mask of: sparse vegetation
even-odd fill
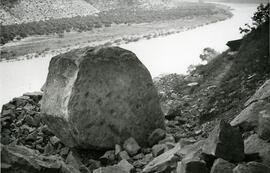
[[[257,11],[254,14],[252,18],[253,22],[253,24],[251,27],[249,24],[245,24],[245,27],[244,28],[240,27],[239,29],[241,34],[242,33],[247,33],[245,34],[249,33],[254,30],[259,26],[263,24],[268,22],[269,24],[269,15],[270,17],[269,10],[269,3],[265,4],[266,5],[262,4],[261,4],[257,7]]]

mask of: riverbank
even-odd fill
[[[138,41],[142,39],[148,39],[165,36],[172,34],[178,33],[198,27],[217,22],[225,20],[232,17],[228,7],[220,6],[228,11],[225,13],[219,13],[212,15],[208,15],[196,17],[186,17],[176,20],[160,21],[148,23],[132,24],[114,24],[109,27],[96,28],[91,31],[79,32],[65,32],[63,35],[35,36],[25,38],[19,41],[8,43],[0,47],[1,53],[1,57],[0,61],[8,61],[28,59],[39,57],[43,57],[47,55],[53,55],[66,52],[73,49],[80,48],[88,46],[93,46],[104,45],[108,46],[115,45],[120,45]]]

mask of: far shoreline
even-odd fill
[[[42,36],[37,36],[27,37],[19,41],[8,43],[0,47],[1,51],[7,51],[11,53],[8,59],[0,59],[0,62],[10,62],[31,59],[36,58],[40,58],[48,56],[53,56],[70,51],[70,50],[90,46],[118,46],[130,43],[139,41],[145,39],[150,39],[160,37],[164,37],[170,35],[175,34],[200,27],[229,19],[233,16],[230,6],[220,5],[230,13],[226,14],[219,13],[215,15],[210,16],[208,15],[174,20],[154,22],[149,23],[133,24],[127,24],[113,25],[110,27],[106,27],[98,29],[92,31],[80,32],[82,33],[76,32],[65,33],[63,37],[60,37],[56,35]]]

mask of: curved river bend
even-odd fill
[[[186,73],[188,66],[192,64],[196,64],[200,63],[199,55],[205,47],[210,47],[220,52],[221,52],[227,49],[226,42],[230,40],[241,38],[242,36],[239,32],[239,27],[244,25],[246,23],[251,23],[251,17],[256,9],[257,4],[226,4],[232,7],[234,16],[230,19],[220,22],[200,27],[190,30],[164,37],[156,38],[149,40],[144,40],[120,46],[127,49],[133,51],[146,66],[149,70],[153,77],[166,73]],[[13,98],[21,95],[26,92],[36,91],[40,90],[46,79],[49,63],[52,55],[47,55],[46,57],[20,61],[10,62],[0,62],[0,110],[2,106]]]

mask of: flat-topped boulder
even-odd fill
[[[41,103],[41,110],[42,116],[45,122],[55,135],[61,139],[61,141],[70,147],[89,149],[97,149],[114,148],[115,144],[122,144],[127,139],[132,137],[142,146],[147,145],[147,139],[153,130],[160,128],[164,129],[164,121],[157,92],[153,84],[151,76],[148,70],[132,52],[118,47],[109,47],[89,48],[74,50],[70,52],[56,56],[50,61],[49,71],[46,82],[42,88],[44,93]]]

